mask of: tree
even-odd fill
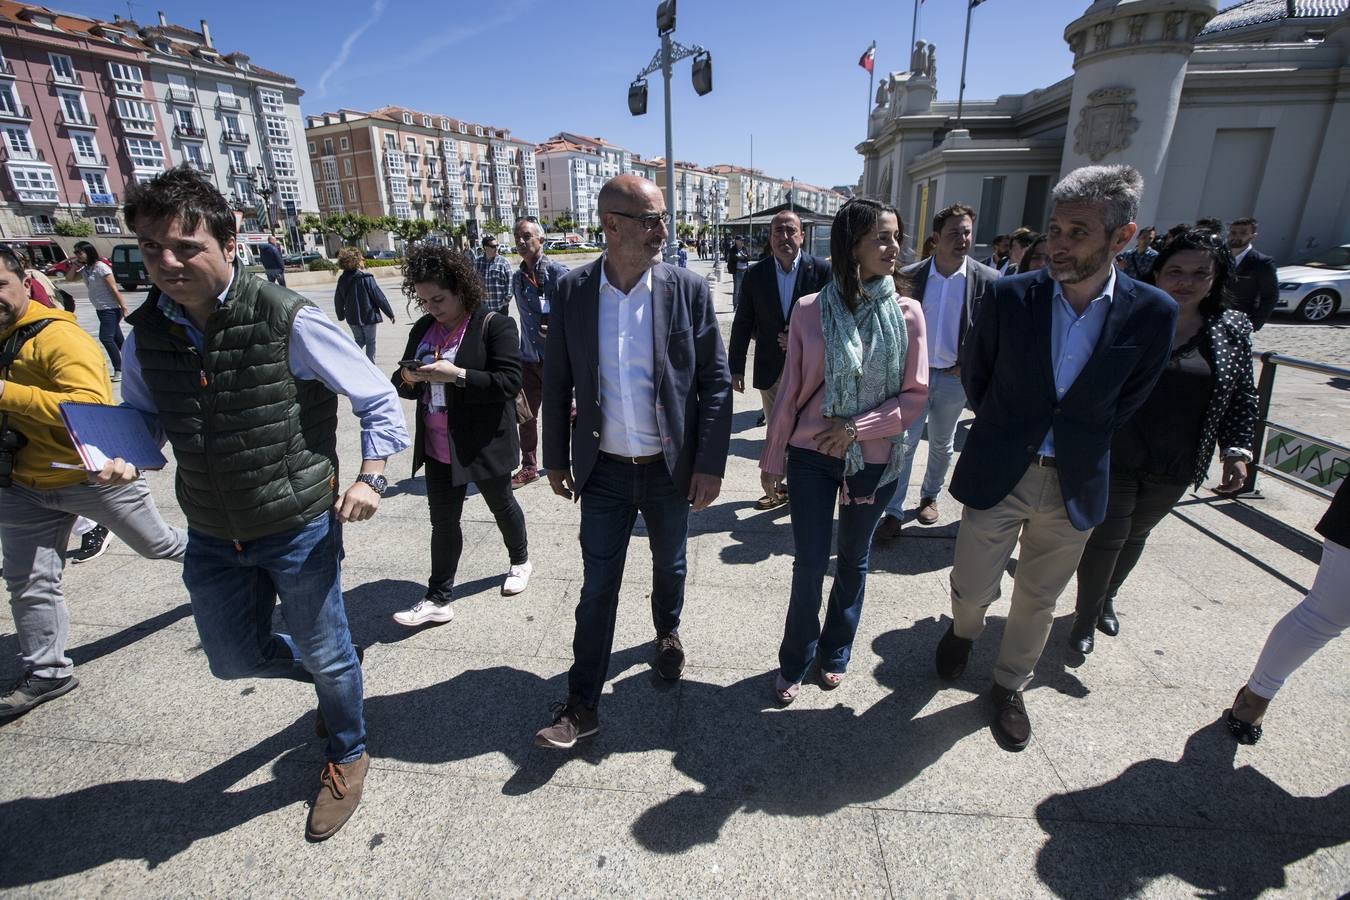
[[[57,235],[68,237],[88,237],[94,234],[93,224],[86,219],[77,217],[71,220],[57,219],[54,224],[54,230]]]
[[[693,239],[695,232],[695,227],[692,223],[685,222],[677,224],[677,238],[687,241]]]
[[[307,213],[301,216],[298,225],[300,231],[308,233],[322,234],[326,231],[323,226],[323,221],[319,216],[309,213]]]
[[[496,219],[489,219],[483,223],[483,234],[496,236],[510,230],[506,223]]]
[[[564,210],[554,217],[552,224],[552,229],[556,231],[566,232],[574,230],[577,224],[572,214],[572,210]]]
[[[395,235],[406,243],[411,243],[422,240],[429,234],[433,227],[433,223],[429,220],[419,219],[401,219],[395,221],[394,227],[390,229]]]
[[[336,235],[344,245],[359,246],[366,234],[376,229],[377,225],[376,220],[369,216],[363,214],[349,213],[337,213],[324,216],[320,223],[322,231],[327,234]]]

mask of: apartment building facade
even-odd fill
[[[600,226],[597,210],[598,194],[605,181],[622,174],[637,174],[654,179],[655,170],[650,162],[643,162],[631,151],[598,138],[570,132],[562,132],[549,138],[536,148],[540,182],[541,216],[551,221],[564,213],[570,213],[578,229],[583,231]]]
[[[112,241],[127,233],[120,208],[127,187],[185,161],[210,175],[218,188],[246,212],[245,228],[256,227],[258,216],[275,223],[289,208],[296,213],[315,208],[312,184],[284,152],[293,124],[299,124],[299,90],[288,77],[252,67],[241,53],[222,58],[212,47],[207,24],[197,33],[166,22],[151,27],[120,19],[109,22],[61,14],[25,4],[0,1],[0,157],[7,175],[0,186],[0,233],[11,238],[54,234],[59,220],[84,220]],[[230,108],[216,102],[225,85],[237,101],[235,129],[223,123]],[[259,203],[258,185],[270,190],[272,210]],[[231,154],[231,144],[245,148],[245,157]],[[202,87],[206,78],[214,86],[208,95]]]
[[[709,167],[709,171],[726,177],[728,184],[728,205],[730,218],[737,218],[788,202],[790,193],[793,204],[824,215],[833,216],[848,198],[833,190],[790,179],[786,180],[766,176],[761,170],[727,164],[717,164]]]
[[[729,209],[729,185],[727,177],[691,163],[677,160],[674,165],[675,185],[674,215],[677,226],[681,224],[691,225],[699,232],[727,221]],[[655,169],[655,181],[664,193],[667,185],[667,171],[664,159],[658,158],[651,161]]]
[[[366,215],[428,220],[449,226],[467,225],[472,234],[494,219],[509,226],[519,215],[540,215],[540,190],[533,143],[513,138],[508,130],[396,106],[387,106],[370,112],[342,109],[308,117],[305,137],[311,169],[319,191],[319,207],[322,213],[352,212]],[[372,235],[373,246],[389,241]]]

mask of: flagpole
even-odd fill
[[[866,110],[867,118],[864,120],[869,122],[869,133],[870,131],[870,118],[872,107],[872,99],[874,95],[875,65],[875,52],[876,42],[873,41],[870,49],[873,51],[872,65],[869,69],[869,86],[866,101]]]
[[[912,56],[917,39],[917,27],[919,15],[919,10],[922,0],[914,0],[914,9],[911,33],[911,40],[908,49],[908,53]]]
[[[972,11],[976,3],[971,0],[967,0],[967,11],[961,73],[960,80],[956,121],[957,129],[961,127],[963,108],[963,102],[969,42]]]

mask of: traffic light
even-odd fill
[[[628,96],[628,105],[632,116],[639,116],[644,115],[647,109],[647,83],[645,78],[639,78],[630,85]]]
[[[676,9],[676,0],[663,0],[658,5],[656,16],[657,22],[658,35],[663,35],[675,31]]]
[[[704,52],[695,55],[692,65],[692,80],[694,89],[699,96],[707,95],[712,89],[712,67],[710,53]]]

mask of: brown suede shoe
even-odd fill
[[[937,523],[939,516],[936,498],[922,498],[918,507],[916,517],[918,522],[923,525],[929,526]]]
[[[322,841],[337,833],[352,815],[360,801],[370,761],[369,753],[363,753],[358,759],[346,764],[326,763],[321,776],[321,785],[311,808],[306,828],[306,839],[312,842]]]
[[[883,516],[874,533],[874,541],[887,541],[892,540],[901,534],[902,526],[901,519],[888,515]]]

